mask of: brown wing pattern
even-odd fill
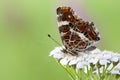
[[[99,33],[96,31],[93,23],[86,22],[84,21],[80,18],[75,15],[74,16],[74,11],[69,7],[58,7],[57,10],[57,15],[59,30],[61,37],[61,38],[66,49],[66,53],[67,52],[73,55],[77,55],[77,52],[81,52],[86,50],[90,48],[94,43],[95,42],[99,41],[100,40]]]

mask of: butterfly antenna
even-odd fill
[[[49,33],[48,36],[48,37],[54,41],[54,42],[60,46],[62,45],[54,39]]]

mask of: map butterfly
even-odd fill
[[[59,34],[60,33],[63,44],[65,47],[65,49],[61,50],[65,53],[68,53],[72,55],[78,55],[78,52],[90,51],[95,49],[96,47],[95,48],[95,43],[99,41],[100,40],[100,36],[98,31],[94,26],[93,22],[89,22],[85,21],[84,20],[80,18],[76,15],[75,14],[72,8],[71,7],[61,6],[63,7],[58,7],[56,11],[57,13],[57,18],[59,30]]]

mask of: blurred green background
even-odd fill
[[[119,43],[120,39],[120,1],[118,0],[66,0],[0,0],[0,80],[70,80],[68,77],[67,73],[59,66],[58,66],[53,58],[48,56],[50,51],[54,49],[57,45],[50,39],[47,36],[48,33],[52,35],[57,41],[61,43],[60,37],[58,31],[57,23],[56,18],[56,11],[57,6],[63,5],[67,5],[72,7],[76,10],[78,10],[78,15],[82,17],[83,19],[93,21],[99,30],[101,35],[101,40],[98,46],[101,50],[107,49],[116,52],[120,52],[120,47]]]

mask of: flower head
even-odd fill
[[[59,63],[64,66],[71,66],[75,65],[75,68],[78,69],[82,69],[87,67],[88,66],[90,70],[91,67],[95,69],[93,72],[93,73],[96,72],[97,74],[97,71],[100,67],[100,72],[102,73],[103,71],[103,67],[101,66],[108,67],[107,71],[105,72],[109,72],[110,69],[111,71],[111,73],[114,74],[120,74],[120,68],[119,69],[120,65],[120,54],[119,54],[109,51],[106,50],[102,51],[101,50],[97,48],[91,51],[80,52],[79,51],[77,56],[72,56],[74,55],[67,54],[62,51],[64,47],[63,46],[61,47],[57,47],[52,51],[50,52],[50,56],[52,56],[56,59],[59,60]],[[111,68],[110,65],[107,64],[112,64]],[[90,66],[92,64],[95,66]],[[116,66],[117,64],[117,66],[119,67],[116,67]],[[118,66],[117,63],[118,65],[119,63],[119,66]],[[113,68],[114,66],[115,68]]]

